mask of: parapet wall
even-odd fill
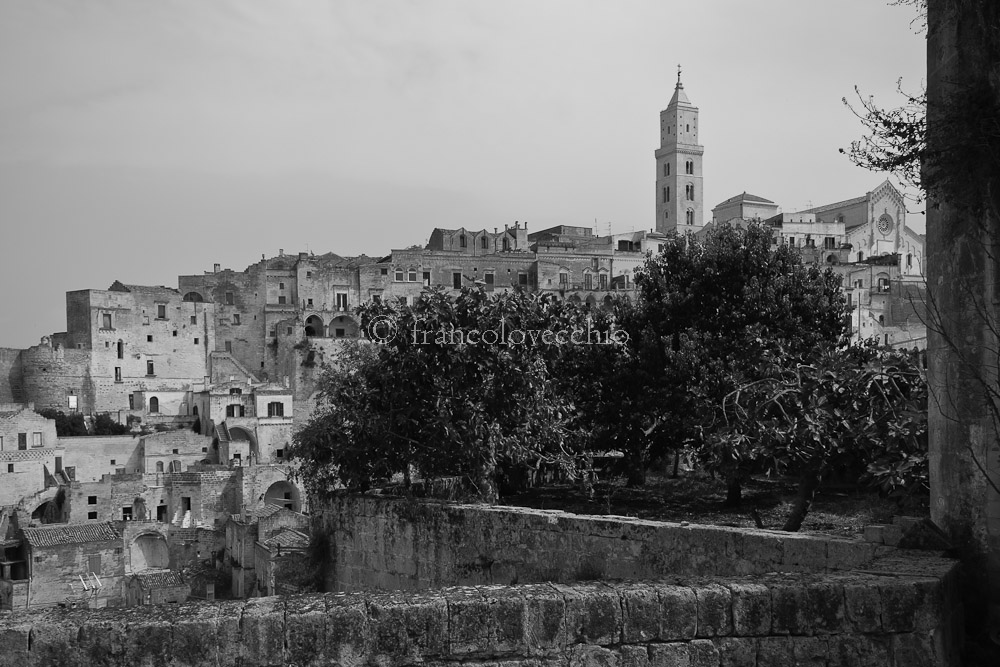
[[[426,502],[389,497],[344,495],[336,498],[316,518],[316,531],[329,537],[331,562],[327,572],[327,590],[343,591],[376,590],[415,590],[455,585],[506,584],[614,579],[653,580],[669,576],[725,576],[779,572],[818,572],[860,569],[891,549],[859,540],[772,531],[650,521],[614,516],[590,516],[527,508]]]
[[[614,665],[716,667],[756,665],[879,665],[901,667],[950,664],[948,636],[939,623],[955,593],[947,567],[931,576],[905,577],[835,574],[819,580],[804,574],[733,577],[686,583],[593,583],[463,587],[409,594],[336,594],[259,598],[246,601],[142,607],[126,610],[53,611],[18,614],[0,612],[0,667],[30,667],[46,665],[131,665],[156,664],[231,666],[381,665],[387,667],[413,664],[530,667],[575,665],[581,667]]]

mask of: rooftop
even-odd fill
[[[179,586],[184,586],[185,584],[179,573],[171,570],[149,570],[138,573],[134,575],[138,581],[141,588],[148,589],[156,589]]]
[[[94,542],[104,542],[120,540],[120,536],[110,523],[68,525],[52,525],[34,528],[23,528],[24,537],[32,547],[47,547]]]

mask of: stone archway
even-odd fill
[[[267,490],[264,495],[264,501],[266,505],[278,505],[296,512],[301,512],[301,495],[297,487],[289,481],[279,481],[272,484]]]
[[[130,546],[130,557],[131,567],[134,573],[148,569],[168,569],[170,560],[168,544],[163,535],[158,533],[142,533],[133,540]]]
[[[252,432],[245,428],[238,426],[229,426],[230,441],[243,441],[249,443],[249,451],[255,462],[259,459],[259,455],[258,444]]]
[[[359,328],[357,322],[351,316],[345,315],[340,315],[330,320],[329,328],[331,337],[340,338],[357,338],[359,335]]]
[[[42,524],[48,524],[63,523],[62,516],[62,512],[55,500],[51,500],[40,503],[32,512],[31,517],[32,520]]]
[[[305,324],[304,332],[307,337],[321,337],[325,336],[323,319],[316,315],[311,315],[306,319]]]

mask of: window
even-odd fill
[[[795,247],[795,237],[789,236],[788,239],[788,245],[792,247]]]
[[[336,293],[336,304],[338,310],[348,310],[348,295],[345,293]]]
[[[135,408],[135,401],[134,394],[129,393],[128,398],[129,410],[134,410]]]
[[[8,464],[7,467],[7,471],[8,473],[12,473],[15,472],[14,465],[15,464]]]
[[[238,396],[242,395],[242,389],[240,388],[230,388],[229,393],[232,396]]]
[[[686,124],[686,132],[690,132],[690,124]]]
[[[824,249],[835,249],[835,237],[825,237],[824,242]]]
[[[584,276],[584,288],[587,290],[593,290],[593,275],[587,272]]]
[[[245,417],[245,407],[242,405],[237,405],[228,405],[226,409],[226,417]]]
[[[417,273],[415,270],[411,270],[408,272],[408,276],[407,280],[410,282],[416,282],[417,280]]]
[[[481,239],[481,248],[484,249],[488,249],[489,247],[489,239],[488,237],[484,235]]]
[[[559,283],[561,287],[565,288],[566,285],[568,285],[568,273],[564,272],[559,272]]]
[[[121,367],[115,367],[114,372],[115,382],[122,382],[122,378]]]
[[[467,246],[467,240],[465,235],[464,234],[459,236],[459,243],[461,248],[466,248]]]
[[[461,289],[462,285],[462,274],[458,272],[453,272],[453,289]]]
[[[234,305],[234,296],[232,292],[226,292],[225,295],[225,304],[228,305]]]
[[[27,433],[18,433],[18,450],[27,450]]]
[[[312,274],[311,271],[307,271],[306,274],[306,278],[312,278]]]
[[[694,212],[691,208],[686,211],[686,225],[694,225]]]
[[[484,273],[484,280],[487,286],[491,287],[494,286],[495,281],[495,277],[494,273],[490,272],[491,273]]]
[[[190,323],[193,325],[197,324],[197,315],[192,315],[190,318]]]
[[[67,397],[68,399],[68,408],[72,410],[77,410],[77,404],[78,397],[74,395],[71,395]],[[0,439],[0,443],[2,443],[2,439]]]
[[[858,263],[859,262],[863,261],[864,257],[864,253],[862,252],[858,252],[857,259]]]
[[[132,507],[122,507],[122,521],[132,521]]]
[[[381,268],[380,273],[381,271],[381,275],[385,276],[388,275],[388,269],[386,268]]]
[[[42,432],[32,432],[32,447],[42,447],[43,442],[42,441]]]
[[[116,461],[115,459],[111,459],[110,461],[110,465],[116,465]]]
[[[155,374],[154,371],[154,363],[152,360],[148,360],[147,363],[146,368],[147,372],[147,376],[152,376]]]
[[[293,328],[291,327],[287,327],[286,330],[286,335],[292,335],[293,331]]]
[[[912,266],[912,254],[907,254],[906,263],[907,268],[911,268]]]
[[[157,473],[163,473],[164,469],[164,465],[163,461],[157,461],[156,464],[155,468]]]
[[[172,449],[172,453],[176,455],[177,454],[179,454],[179,449],[175,448],[176,449]]]
[[[518,285],[525,287],[528,285],[528,275],[525,273],[518,273]]]
[[[283,411],[284,407],[282,402],[269,402],[267,408],[269,417],[283,417],[284,413]]]
[[[313,299],[312,298],[308,298],[307,301],[307,307],[312,308],[314,305]]]
[[[166,319],[166,304],[157,304],[157,319]]]
[[[153,342],[153,335],[147,335],[147,342]]]
[[[670,164],[668,163],[664,163],[663,168],[663,176],[666,177],[670,175]]]
[[[173,330],[172,335],[173,337],[177,337],[178,335],[178,334],[177,330]]]
[[[227,339],[224,343],[224,347],[226,352],[228,353],[232,353],[232,341],[228,340]]]
[[[339,338],[343,338],[346,334],[346,330],[343,328],[335,328],[335,337]]]
[[[664,211],[664,218],[665,220],[669,219],[669,211]]]
[[[669,201],[668,188],[663,186],[662,191],[662,201],[665,203]]]
[[[283,283],[279,283],[279,288],[280,290],[284,290],[285,288],[285,284]]]
[[[101,573],[101,554],[95,554],[88,557],[88,570],[90,573],[99,574]]]
[[[275,453],[278,460],[283,460],[284,458],[284,453],[283,449],[276,449]]]
[[[233,325],[240,325],[241,323],[241,317],[239,313],[234,313],[233,316]]]
[[[91,511],[90,513],[89,511],[87,516],[88,520],[96,520],[98,517],[98,513],[96,512]]]
[[[423,285],[426,286],[430,286],[431,278],[431,272],[427,271],[424,271],[422,275]]]
[[[279,295],[278,298],[278,304],[281,305],[285,305],[286,303],[286,297],[283,295]]]
[[[880,326],[884,326],[884,315],[879,315],[878,320]]]
[[[159,403],[157,397],[151,397],[149,400],[149,413],[159,413]]]
[[[102,329],[112,329],[112,315],[109,313],[103,313],[102,316]]]
[[[853,296],[851,292],[847,292],[846,296],[847,298],[847,305],[850,306],[852,305],[852,296]]]
[[[510,249],[510,241],[509,237],[504,237],[502,244],[503,250],[505,251],[509,251]]]
[[[394,273],[394,280],[397,282],[403,282],[404,280],[404,271],[401,269],[397,269]]]
[[[198,345],[199,343],[199,338],[195,337],[193,341],[193,344]]]
[[[608,274],[599,274],[599,288],[602,290],[606,290],[608,285]]]

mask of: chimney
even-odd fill
[[[283,257],[284,255],[284,251],[283,249],[279,249],[279,257]]]
[[[216,263],[213,265],[214,269],[214,273],[219,273],[221,269],[221,265],[218,263]]]

